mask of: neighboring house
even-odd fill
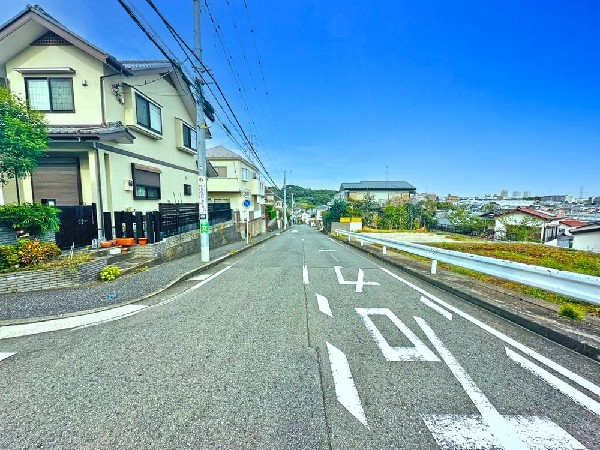
[[[28,6],[25,10],[0,27],[0,76],[6,79],[11,91],[27,99],[31,107],[44,112],[48,123],[49,139],[48,150],[32,177],[10,182],[4,189],[5,202],[38,202],[56,205],[64,211],[74,207],[86,207],[88,229],[74,232],[80,234],[95,229],[93,237],[101,236],[103,227],[103,212],[134,210],[143,212],[157,210],[160,202],[198,203],[198,183],[196,153],[196,106],[190,89],[191,81],[182,76],[167,61],[120,61],[77,35],[38,6]]]
[[[236,216],[236,221],[241,222],[247,220],[251,222],[255,221],[252,233],[257,234],[265,231],[264,211],[265,207],[265,185],[261,179],[259,171],[256,166],[236,153],[222,146],[207,149],[207,159],[215,169],[218,177],[208,178],[208,194],[210,203],[228,203]],[[246,199],[251,203],[248,207],[244,206]]]
[[[571,231],[576,228],[583,227],[588,225],[588,223],[579,220],[571,219],[564,219],[559,221],[558,231],[559,235],[563,234],[567,236],[571,236],[572,235]]]
[[[600,222],[591,224],[570,230],[573,237],[572,248],[578,250],[582,250],[596,253],[600,253]]]
[[[513,234],[517,227],[525,226],[531,229],[530,239],[544,243],[556,239],[558,235],[558,226],[561,218],[547,213],[530,208],[524,207],[518,207],[514,210],[496,215],[494,230],[494,237],[498,240],[503,240],[505,239],[514,240]]]
[[[407,202],[413,199],[416,194],[416,188],[405,181],[362,181],[358,183],[342,183],[335,199],[346,201],[362,201],[368,195],[372,196],[376,202],[382,205],[389,201],[394,201]]]

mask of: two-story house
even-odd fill
[[[241,223],[247,221],[251,222],[251,232],[256,235],[265,231],[265,185],[256,166],[236,153],[222,146],[207,148],[207,160],[216,171],[217,176],[209,178],[207,187],[209,199],[209,203],[228,203],[233,212],[236,222]]]
[[[92,212],[87,225],[94,228],[94,237],[103,234],[103,212],[130,210],[145,211],[157,210],[160,202],[198,202],[198,182],[196,152],[196,107],[188,79],[166,61],[121,61],[74,33],[39,7],[30,5],[15,17],[0,27],[0,77],[12,92],[26,99],[31,108],[44,112],[48,124],[49,140],[47,152],[30,178],[14,180],[4,188],[5,202],[38,202],[55,205],[64,210],[84,206]]]

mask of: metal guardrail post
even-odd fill
[[[433,259],[431,263],[431,274],[436,274],[437,272],[437,260]]]

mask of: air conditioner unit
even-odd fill
[[[126,179],[124,182],[124,189],[127,191],[132,191],[133,189],[133,180],[131,179]]]

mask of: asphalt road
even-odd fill
[[[170,291],[169,295],[128,317],[81,328],[0,340],[0,449],[98,449],[439,449],[600,449],[600,364],[562,347],[369,258],[305,226],[300,226],[214,268],[207,275]]]

